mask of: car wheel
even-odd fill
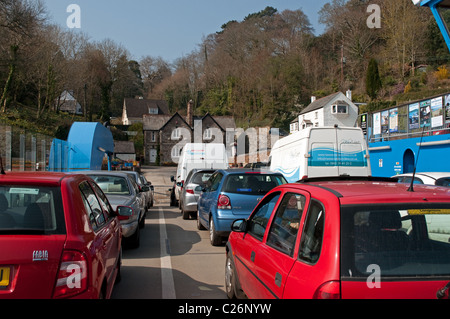
[[[226,260],[225,269],[225,286],[227,297],[230,299],[245,299],[246,295],[241,288],[236,272],[235,266],[233,260],[231,251],[228,251]]]
[[[133,248],[138,248],[140,245],[140,228],[139,225],[136,229],[135,233],[130,237],[129,238],[130,242],[130,246]]]
[[[227,297],[230,299],[234,299],[236,298],[235,289],[235,270],[233,261],[232,260],[231,254],[230,250],[227,254],[226,262],[225,267],[225,286]]]
[[[219,236],[218,235],[215,229],[213,218],[211,216],[209,224],[210,239],[211,245],[216,246],[220,245],[222,242],[222,238]]]
[[[117,263],[117,273],[115,281],[115,284],[119,283],[121,280],[122,279],[121,274],[122,255],[122,247],[120,247],[119,258],[117,259],[119,259]]]
[[[190,213],[185,211],[182,207],[181,209],[182,217],[184,220],[188,220],[190,217]]]
[[[139,228],[144,228],[145,226],[146,213],[144,211],[144,215],[139,222]]]
[[[201,224],[200,217],[199,215],[197,218],[197,229],[200,230],[205,230],[205,227]]]

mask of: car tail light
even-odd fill
[[[74,296],[83,292],[88,288],[88,269],[86,257],[82,252],[67,250],[63,251],[54,292],[54,298],[66,298]]]
[[[125,206],[118,206],[117,208],[117,212],[119,220],[127,220],[134,215],[134,211],[131,207]]]
[[[186,187],[186,193],[193,194],[194,194],[194,189],[191,187]]]
[[[217,206],[218,204],[218,209],[231,209],[231,203],[229,197],[225,195],[221,194],[218,199]]]
[[[313,298],[316,299],[340,299],[341,295],[340,290],[341,292],[340,286],[340,282],[338,281],[330,281],[322,284],[316,291]]]

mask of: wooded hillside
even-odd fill
[[[414,6],[410,0],[332,0],[320,10],[320,20],[327,28],[322,35],[316,36],[308,18],[300,9],[280,12],[275,8],[269,6],[256,13],[250,13],[241,21],[225,21],[218,32],[207,35],[195,50],[171,64],[162,57],[147,56],[138,61],[131,60],[129,51],[109,38],[99,42],[91,42],[87,34],[73,32],[54,25],[48,18],[43,4],[38,1],[14,0],[0,0],[0,108],[3,115],[24,105],[35,109],[36,119],[45,119],[49,112],[58,112],[57,98],[63,90],[71,90],[83,106],[87,105],[85,119],[99,118],[106,121],[110,116],[120,116],[124,97],[140,96],[167,100],[172,111],[184,113],[188,100],[194,99],[196,114],[233,115],[241,127],[269,125],[284,128],[309,103],[311,95],[321,97],[338,91],[352,90],[354,101],[369,102],[368,110],[385,107],[391,103],[420,98],[449,90],[449,66],[450,55],[429,9]],[[368,4],[378,4],[381,10],[381,28],[369,28],[367,22],[371,13],[367,12]]]

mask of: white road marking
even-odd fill
[[[167,237],[167,234],[163,210],[160,206],[159,211],[159,219],[160,241],[160,254],[161,266],[162,292],[162,299],[176,299],[175,289],[173,276],[172,269],[170,253],[169,241]]]

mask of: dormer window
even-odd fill
[[[334,114],[348,114],[348,105],[344,103],[336,103],[331,106],[331,113]]]
[[[158,114],[158,108],[149,108],[149,114]]]

